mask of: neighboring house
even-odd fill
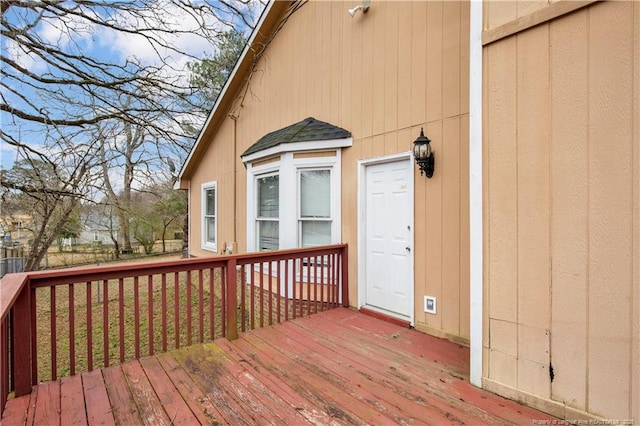
[[[470,380],[474,384],[567,419],[602,418],[640,421],[640,2],[372,2],[366,13],[346,14],[358,1],[270,2],[181,172],[179,186],[189,191],[191,256],[201,256],[343,242],[349,243],[350,300],[354,307],[386,316],[425,332],[470,345]],[[419,174],[411,149],[422,128],[432,144],[436,168],[431,180]]]
[[[84,244],[107,245],[113,245],[112,233],[118,236],[119,228],[117,224],[117,220],[106,212],[104,206],[85,206],[82,215],[82,221],[83,229],[76,243]]]
[[[93,228],[84,228],[76,242],[78,244],[86,244],[109,245],[114,245],[110,235],[110,233],[107,229]]]
[[[0,234],[2,235],[3,239],[6,238],[7,242],[12,241],[18,241],[23,242],[32,235],[29,229],[32,222],[32,217],[27,214],[16,213],[18,214],[3,215],[0,218]]]

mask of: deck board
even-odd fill
[[[289,404],[277,393],[266,387],[255,374],[236,361],[220,347],[217,345],[206,345],[207,348],[215,348],[225,354],[221,356],[226,367],[236,379],[252,396],[260,406],[262,406],[261,412],[268,414],[266,419],[276,419],[278,424],[295,424],[306,423],[306,419],[298,413],[294,406]]]
[[[196,420],[202,424],[219,424],[224,423],[222,415],[213,402],[198,386],[177,361],[171,353],[156,355],[156,358],[163,367],[166,373],[172,382],[176,393],[181,396],[194,415]]]
[[[243,365],[244,368],[256,376],[273,394],[277,395],[284,401],[292,407],[303,417],[309,422],[313,424],[330,424],[333,420],[325,411],[318,410],[317,406],[308,399],[303,397],[290,386],[280,377],[264,368],[254,361],[250,355],[240,350],[239,346],[224,340],[216,342],[234,359]]]
[[[33,410],[30,408],[32,396],[30,395],[23,396],[25,397],[11,399],[7,401],[3,415],[2,424],[5,424],[5,420],[9,418],[8,423],[12,424],[21,425],[27,423],[27,419],[28,414],[31,414],[31,420],[28,424],[33,423]]]
[[[257,366],[270,372],[279,377],[298,394],[307,399],[316,407],[338,423],[357,424],[366,424],[367,418],[372,417],[362,407],[346,395],[341,400],[335,400],[340,396],[335,394],[335,389],[328,388],[324,381],[316,379],[305,372],[296,371],[287,360],[281,352],[252,335],[241,335],[237,342],[233,343],[246,352],[248,356],[252,358]],[[348,405],[348,409],[343,406]]]
[[[60,391],[61,395],[60,400],[60,425],[74,425],[81,426],[87,424],[87,419],[85,413],[84,399],[81,376],[76,374],[75,376],[62,378],[60,381]]]
[[[175,391],[172,382],[156,357],[146,357],[139,360],[148,379],[156,394],[161,405],[168,416],[172,425],[190,425],[195,423],[196,417],[180,394]]]
[[[234,397],[234,388],[238,386],[228,372],[220,368],[219,362],[208,355],[201,345],[187,347],[174,353],[177,360],[190,375],[194,381],[212,401],[223,417],[223,421],[230,423],[234,421],[244,424],[256,423],[253,416],[255,408],[250,400],[243,404]]]
[[[303,367],[312,372],[327,379],[354,397],[367,403],[375,401],[374,407],[382,414],[399,423],[413,424],[428,424],[412,415],[415,411],[428,409],[425,405],[420,405],[417,398],[407,398],[394,392],[392,387],[386,386],[382,381],[382,376],[376,376],[376,371],[356,362],[352,363],[350,359],[331,349],[317,344],[303,334],[297,334],[296,327],[279,327],[272,330],[272,334],[261,333],[260,337],[267,342],[271,339],[287,350],[291,358]],[[303,358],[302,354],[307,354]]]
[[[275,353],[280,355],[278,362],[281,368],[287,370],[291,376],[295,376],[294,380],[304,380],[307,386],[311,386],[333,401],[336,406],[342,404],[344,410],[370,424],[384,424],[393,419],[393,415],[388,413],[388,409],[379,401],[373,399],[373,395],[365,389],[357,389],[346,386],[344,380],[331,372],[323,369],[309,361],[308,357],[300,359],[300,352],[294,349],[284,341],[272,341],[273,333],[268,336],[248,336],[247,340],[253,341],[260,340],[265,345],[271,346]]]
[[[106,389],[109,396],[110,402],[113,408],[112,413],[115,419],[116,423],[122,425],[139,423],[141,421],[137,406],[128,386],[127,382],[120,365],[103,369],[103,375]]]
[[[2,425],[25,424],[120,424],[124,425],[153,424],[285,424],[354,425],[377,424],[437,425],[444,424],[532,424],[533,419],[554,419],[547,415],[474,387],[468,383],[468,348],[346,309],[340,308],[241,334],[238,340],[231,342],[224,339],[149,357],[36,386],[31,394],[8,401],[2,421]]]
[[[81,375],[82,379],[85,402],[85,407],[87,419],[89,425],[104,425],[106,426],[115,425],[115,420],[112,413],[112,407],[107,392],[101,370],[95,370]]]
[[[453,381],[462,381],[461,372],[451,369],[444,364],[437,364],[413,359],[400,352],[391,350],[389,345],[396,345],[396,340],[391,338],[383,344],[379,343],[363,342],[358,343],[341,341],[342,353],[351,357],[352,362],[375,366],[375,370],[369,368],[367,373],[381,383],[385,383],[393,388],[401,391],[403,397],[419,405],[428,406],[431,413],[439,422],[451,420],[461,423],[480,423],[485,422],[489,424],[501,423],[495,418],[487,415],[475,407],[463,407],[464,403],[458,399],[463,396],[452,392],[448,389]],[[319,341],[318,346],[328,346],[332,344],[324,334],[315,336]]]
[[[369,352],[369,358],[353,352],[349,353],[327,341],[320,345],[295,327],[285,327],[280,331],[299,344],[303,352],[307,350],[310,358],[320,367],[335,374],[337,378],[344,380],[345,389],[357,389],[365,400],[377,400],[376,408],[399,423],[418,424],[440,424],[440,420],[446,417],[449,407],[437,401],[428,401],[422,389],[406,378],[399,378],[391,374],[386,374],[381,368],[380,357],[374,352]]]
[[[138,408],[140,415],[143,424],[147,425],[170,426],[171,420],[165,411],[156,393],[144,371],[139,361],[134,361],[122,364],[122,370],[127,381],[133,397]]]
[[[37,388],[38,398],[37,398],[40,403],[36,405],[34,421],[35,424],[50,425],[59,423],[60,407],[60,381],[53,381],[51,382],[44,383]]]
[[[343,377],[350,381],[355,377],[354,372],[366,377],[370,382],[364,386],[369,389],[376,387],[378,397],[379,409],[385,409],[380,404],[383,400],[392,398],[392,394],[397,396],[396,400],[404,400],[414,404],[404,404],[403,409],[397,415],[392,415],[393,419],[400,423],[405,423],[419,419],[431,423],[440,424],[444,421],[454,420],[460,423],[482,423],[482,413],[478,412],[467,413],[463,409],[456,415],[451,407],[455,407],[459,402],[454,398],[450,398],[446,393],[440,392],[445,385],[437,379],[433,380],[428,372],[423,378],[421,372],[417,371],[415,376],[406,371],[400,374],[399,370],[403,369],[398,361],[385,354],[380,354],[377,347],[365,347],[361,344],[353,346],[357,351],[349,351],[347,345],[341,342],[342,348],[335,346],[333,350],[331,362],[325,362],[327,368],[334,368],[341,356],[350,367],[342,371]],[[285,323],[283,332],[294,338],[306,337],[308,333],[296,335],[297,326]],[[315,347],[320,348],[333,345],[329,335],[325,335],[321,342],[316,342]],[[420,385],[417,379],[421,380],[430,379],[433,384],[425,386]],[[438,390],[433,390],[432,386],[437,386]],[[353,385],[346,388],[353,389]]]

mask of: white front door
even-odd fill
[[[363,213],[360,217],[364,220],[362,236],[364,264],[361,270],[364,274],[364,285],[360,287],[364,292],[364,297],[360,299],[365,307],[396,317],[408,320],[412,320],[413,288],[413,259],[412,255],[413,245],[413,199],[411,157],[407,159],[364,165],[364,186],[361,198]]]

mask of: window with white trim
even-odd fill
[[[340,149],[323,156],[296,157],[295,152],[282,153],[277,160],[255,166],[248,164],[247,195],[248,209],[247,226],[247,248],[254,251],[261,251],[335,244],[341,242],[340,215],[340,181],[341,177],[340,164]]]
[[[210,182],[202,185],[202,210],[203,214],[202,221],[202,248],[206,250],[217,251],[217,182]]]
[[[256,191],[257,195],[256,206],[256,231],[257,251],[277,250],[279,247],[279,208],[280,204],[279,193],[279,174],[270,174],[257,177],[256,182]]]
[[[331,244],[332,229],[331,228],[332,221],[331,214],[331,169],[298,169],[298,231],[298,247],[310,247]]]

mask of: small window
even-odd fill
[[[299,214],[299,247],[307,247],[331,244],[331,172],[328,168],[323,170],[300,170],[299,175],[299,204],[298,208]]]
[[[213,181],[212,183],[204,184],[202,188],[203,220],[202,224],[203,242],[203,248],[216,251],[217,247],[217,184]]]
[[[279,175],[274,175],[257,177],[257,197],[256,228],[258,247],[258,251],[262,251],[275,250],[279,249]]]

